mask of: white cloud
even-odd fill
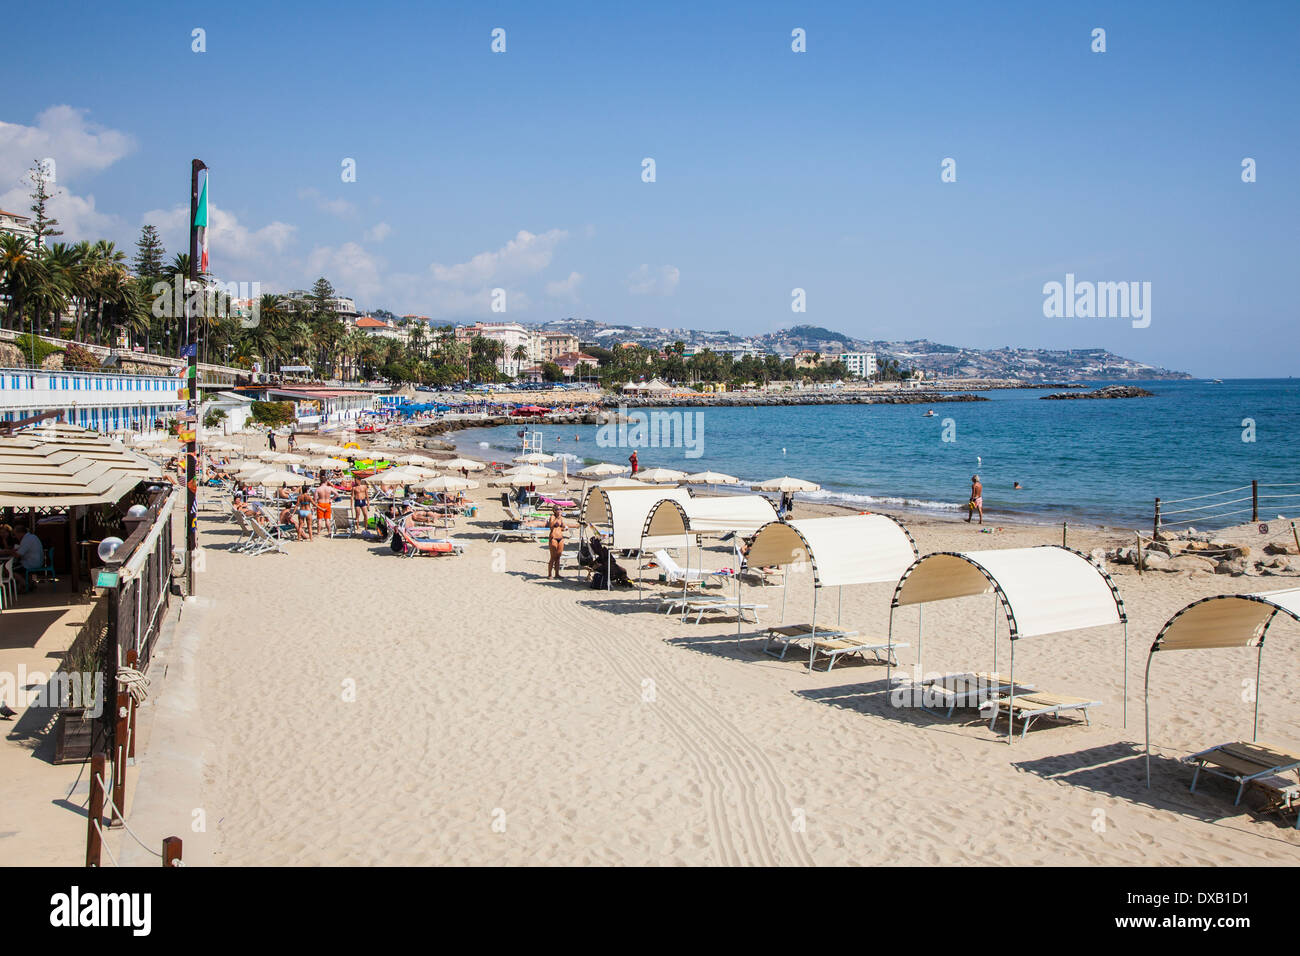
[[[56,185],[73,180],[82,173],[98,171],[112,165],[135,149],[135,141],[128,134],[86,121],[86,112],[66,105],[51,106],[37,115],[35,126],[0,122],[0,188],[6,189],[18,185],[26,185],[26,174],[36,160],[49,158],[54,161],[54,177]]]
[[[384,262],[381,258],[371,255],[356,242],[348,242],[338,247],[317,247],[307,255],[304,265],[304,281],[311,281],[320,276],[327,277],[339,292],[369,305],[381,305],[388,287],[383,275]]]
[[[387,238],[392,233],[392,228],[385,222],[380,222],[365,232],[365,237],[367,241],[380,242]]]
[[[466,262],[449,266],[436,263],[431,264],[430,270],[437,283],[462,286],[497,284],[537,274],[550,264],[556,245],[569,235],[563,230],[553,229],[539,235],[522,230],[502,248],[496,251],[479,253]]]
[[[680,272],[676,266],[664,265],[653,271],[648,264],[643,264],[628,275],[628,291],[634,295],[654,295],[669,296],[673,294],[679,282]]]
[[[571,301],[577,301],[577,289],[583,278],[580,273],[573,271],[566,279],[551,281],[546,284],[546,295],[555,299],[563,299]]]
[[[255,229],[240,223],[235,214],[209,201],[210,228],[208,241],[211,271],[225,281],[259,281],[269,290],[287,273],[285,254],[296,235],[297,227],[277,220]],[[189,239],[188,229],[189,209],[188,205],[177,205],[168,210],[154,209],[141,216],[141,225],[148,223],[157,227],[168,250],[173,253],[187,250]]]
[[[340,218],[352,218],[358,213],[354,204],[348,200],[327,198],[314,188],[303,188],[298,191],[298,199],[311,201],[321,210]]]
[[[121,234],[124,226],[117,216],[97,210],[94,195],[81,197],[60,189],[50,200],[47,206],[48,214],[59,222],[57,228],[64,234],[46,240],[47,244],[51,242],[61,242],[74,243],[81,240],[92,241]],[[17,187],[0,195],[0,208],[21,215],[30,216],[31,199],[29,189]]]

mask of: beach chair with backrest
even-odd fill
[[[1014,733],[1014,721],[1018,718],[1022,720],[1022,740],[1034,720],[1045,717],[1059,720],[1066,712],[1076,711],[1081,714],[1086,724],[1090,725],[1089,708],[1102,705],[1099,701],[1044,692],[1035,691],[996,699],[989,726],[992,730],[998,717],[1005,714],[1009,721],[1009,733]]]
[[[231,550],[242,551],[247,550],[253,539],[253,533],[251,525],[255,522],[243,512],[233,508],[231,516],[240,531],[240,536]]]
[[[707,580],[728,578],[728,574],[721,572],[687,568],[681,568],[666,549],[658,549],[653,554],[655,562],[664,572],[667,583],[672,584],[701,584]]]
[[[281,546],[281,532],[278,527],[273,531],[255,521],[251,521],[252,540],[245,552],[251,555],[256,555],[268,552],[285,554],[289,553]]]
[[[1295,793],[1286,794],[1295,784],[1272,780],[1300,768],[1300,749],[1284,747],[1264,742],[1234,742],[1218,745],[1181,759],[1197,767],[1189,790],[1194,793],[1201,771],[1233,781],[1238,787],[1234,805],[1239,804],[1247,784],[1261,784],[1267,789],[1283,792],[1288,809],[1295,804]]]
[[[32,576],[38,574],[47,575],[50,581],[57,583],[58,579],[53,565],[52,548],[44,548],[42,562],[39,566],[32,568],[22,568],[26,576],[26,582],[29,590],[33,587]]]
[[[810,624],[803,623],[787,625],[775,625],[768,628],[765,633],[766,638],[763,651],[784,660],[790,646],[815,639],[825,641],[855,637],[859,633],[855,630],[847,630],[831,627],[814,627]],[[773,643],[780,643],[781,650],[778,655],[770,649]]]

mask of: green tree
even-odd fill
[[[139,279],[147,281],[151,284],[164,274],[166,251],[156,228],[149,223],[142,227],[140,236],[136,243],[136,253],[132,263],[133,272]]]
[[[49,169],[44,162],[37,159],[27,174],[33,190],[31,194],[32,204],[29,208],[33,214],[34,244],[38,251],[44,246],[44,238],[63,235],[62,231],[54,228],[60,224],[58,220],[49,215],[48,204],[58,194],[58,190],[50,191],[53,181]]]

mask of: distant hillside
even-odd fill
[[[826,353],[849,351],[874,351],[881,362],[895,358],[901,367],[922,369],[928,377],[1006,378],[1040,382],[1191,378],[1186,373],[1148,365],[1098,348],[1063,350],[1004,348],[996,349],[973,349],[931,342],[925,339],[897,341],[865,341],[822,326],[805,325],[749,336],[723,331],[619,325],[574,317],[546,322],[543,329],[573,333],[583,342],[608,347],[618,343],[633,342],[655,350],[681,340],[688,348],[759,354],[773,353],[787,357],[805,349]]]

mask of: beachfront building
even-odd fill
[[[404,342],[408,340],[410,336],[409,329],[391,320],[384,320],[368,315],[364,315],[357,318],[353,324],[354,328],[373,337],[393,339]]]
[[[311,307],[311,292],[307,290],[292,290],[279,297],[279,306],[286,311],[302,312],[309,311]],[[344,296],[337,296],[329,301],[330,308],[346,321],[355,320],[359,313],[352,298]]]
[[[579,365],[587,365],[594,371],[599,365],[599,361],[596,357],[580,352],[562,354],[555,359],[555,363],[560,369],[566,378],[572,378],[575,374]]]
[[[0,233],[8,233],[30,241],[35,239],[35,230],[30,217],[20,215],[0,208]]]
[[[154,422],[175,417],[185,405],[181,390],[184,379],[170,376],[17,368],[0,370],[0,423],[12,423],[43,415],[57,415],[66,423],[101,432],[151,429]]]
[[[554,362],[559,356],[569,353],[578,352],[580,348],[577,336],[569,333],[558,332],[533,333],[531,345],[533,352],[533,362]]]
[[[361,412],[377,410],[379,404],[377,393],[368,389],[305,386],[263,386],[248,390],[240,389],[241,395],[257,390],[267,402],[290,402],[294,404],[296,418],[300,424],[323,424],[357,419]]]
[[[539,360],[536,356],[532,333],[522,325],[517,323],[489,323],[477,322],[472,325],[457,327],[454,334],[456,342],[468,345],[476,337],[480,336],[484,338],[501,342],[503,349],[503,356],[496,364],[502,373],[511,376],[517,375],[523,368],[536,364]],[[522,360],[516,359],[515,352],[521,345],[526,354]]]
[[[845,366],[848,373],[853,376],[865,379],[873,377],[877,371],[877,361],[875,352],[843,352],[837,357]]]

